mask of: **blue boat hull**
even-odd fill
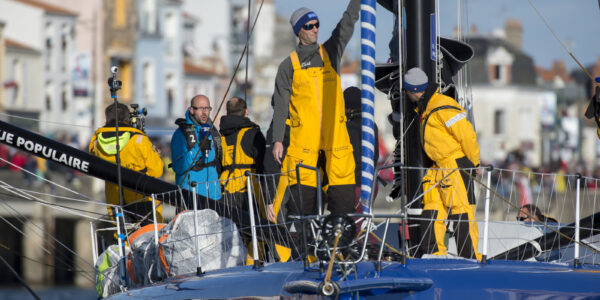
[[[362,262],[357,264],[356,271],[343,280],[338,277],[342,274],[334,274],[340,298],[360,298],[401,299],[522,299],[528,298],[543,299],[600,299],[600,266],[584,266],[575,268],[571,266],[536,262],[506,261],[489,261],[484,265],[471,260],[453,259],[408,259],[406,267],[396,262],[382,264],[382,270],[378,275],[374,262]],[[319,285],[325,276],[316,268],[306,272],[300,262],[269,264],[257,270],[247,266],[209,272],[201,276],[190,275],[177,277],[151,286],[135,289],[114,295],[110,299],[154,298],[169,299],[211,298],[270,297],[293,297],[299,295],[319,295]]]

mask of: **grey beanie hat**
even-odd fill
[[[318,16],[311,10],[307,8],[303,7],[300,8],[293,12],[290,18],[290,23],[293,28],[295,34],[298,35],[299,32],[302,26],[308,22],[312,20],[317,20],[318,22]]]
[[[419,68],[415,67],[406,72],[403,79],[403,88],[407,91],[415,93],[425,91],[427,87],[428,83],[428,78],[424,71]]]

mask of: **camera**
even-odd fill
[[[138,104],[129,104],[133,111],[130,114],[130,122],[131,126],[143,132],[145,132],[145,118],[147,114],[147,110],[146,108],[142,108],[140,109]]]
[[[113,79],[113,77],[110,77],[108,80],[108,85],[110,89],[111,93],[113,93],[121,89],[122,87],[122,81]]]
[[[112,74],[114,74],[118,73],[118,67],[116,66],[112,66],[110,70]]]

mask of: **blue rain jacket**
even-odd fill
[[[205,153],[200,153],[199,143],[197,142],[192,149],[188,149],[188,145],[185,137],[180,128],[175,131],[171,140],[171,147],[172,167],[176,175],[176,184],[185,189],[192,190],[191,185],[194,180],[197,184],[197,193],[213,200],[219,200],[221,197],[221,188],[218,180],[219,176],[216,165],[208,166],[196,171],[189,167],[196,165],[198,161],[205,163],[214,163],[219,164],[220,162],[217,158],[217,148],[213,140],[213,135],[216,130],[209,132],[208,129],[209,125],[201,125],[194,121],[187,110],[186,115],[186,123],[194,128],[196,135],[197,141],[201,141],[205,134],[209,134],[209,140],[211,140],[211,149],[208,153],[208,158]],[[206,184],[208,181],[208,195]],[[215,138],[220,139],[220,137]]]

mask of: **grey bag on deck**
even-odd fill
[[[241,237],[236,225],[229,219],[221,217],[213,210],[205,209],[197,212],[198,232],[198,241],[200,252],[202,270],[207,271],[244,265],[247,252],[245,248]],[[186,211],[177,215],[166,227],[161,230],[158,253],[163,271],[170,276],[174,276],[196,272],[197,263],[194,230],[194,211]]]

